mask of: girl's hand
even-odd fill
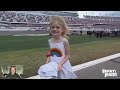
[[[58,64],[58,72],[62,70],[62,65],[60,64]]]

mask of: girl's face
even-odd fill
[[[52,24],[50,28],[50,32],[52,35],[53,36],[61,36],[61,34],[63,31],[62,26],[56,21],[53,23]]]

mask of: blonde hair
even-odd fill
[[[68,27],[64,19],[65,18],[63,18],[60,16],[55,16],[51,19],[50,24],[50,30],[52,25],[56,20],[58,22],[60,26],[62,26],[63,31],[61,35],[62,36],[65,38],[69,39],[69,37],[67,35],[69,31]]]

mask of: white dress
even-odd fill
[[[58,72],[57,69],[58,64],[55,62],[50,62],[41,66],[40,67],[38,71],[39,76],[42,77],[57,77]]]
[[[52,42],[51,39],[48,40],[51,52],[52,55],[50,57],[51,62],[56,62],[58,64],[62,61],[65,56],[65,52],[64,43],[63,37],[61,41],[62,42],[56,43]],[[67,60],[62,66],[62,71],[58,72],[57,79],[76,79],[77,77],[74,73],[71,65],[69,60]]]

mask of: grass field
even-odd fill
[[[0,36],[0,66],[9,65],[23,65],[24,67],[24,76],[22,77],[26,78],[32,76],[37,75],[37,72],[40,66],[45,63],[46,58],[46,54],[48,51],[48,38],[49,40],[50,36],[16,36],[18,37],[12,36]],[[99,58],[120,52],[120,38],[110,37],[99,38],[86,36],[87,35],[82,36],[74,35],[73,36],[69,36],[69,41],[71,49],[71,55],[70,59],[72,66],[83,63]],[[0,78],[2,78],[1,75]]]

